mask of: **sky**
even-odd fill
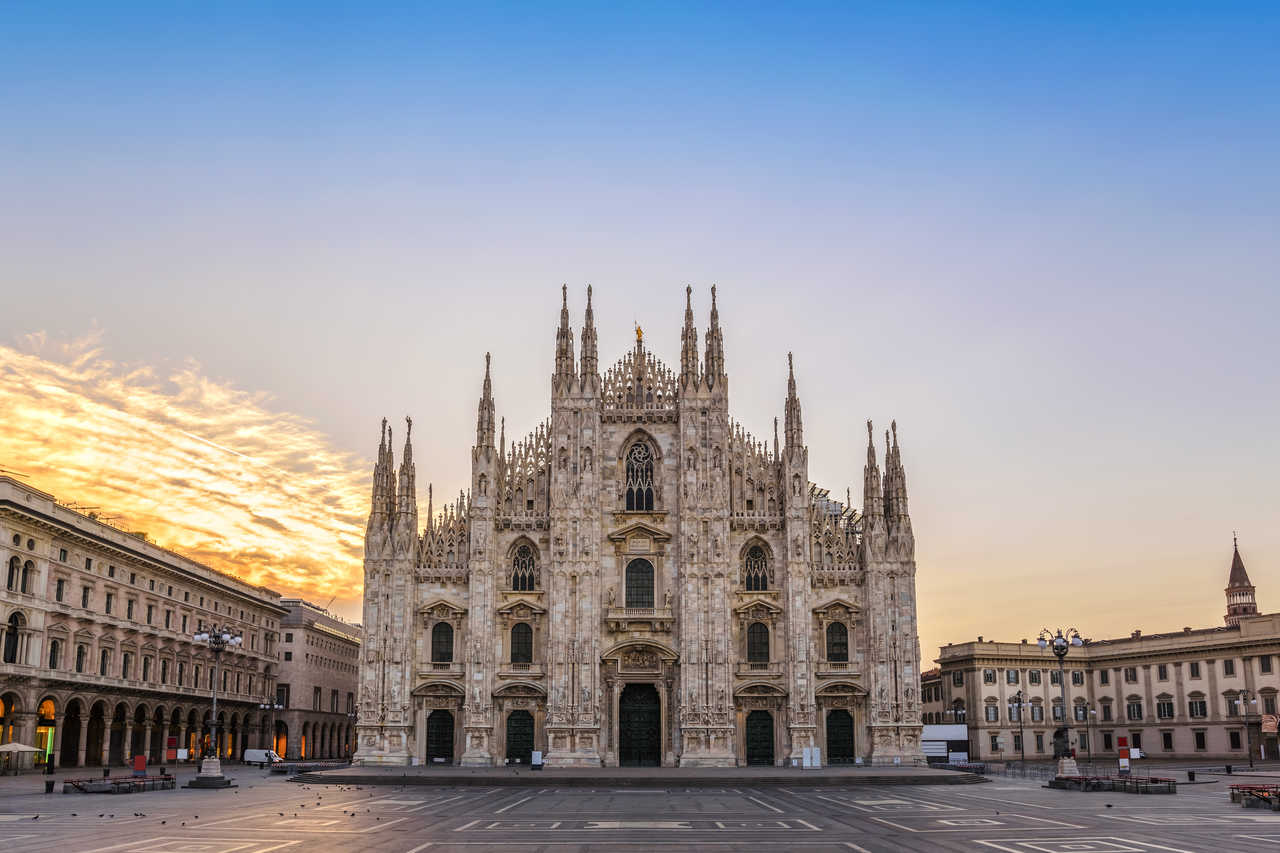
[[[1259,2],[896,3],[4,3],[0,23],[0,467],[205,562],[359,619],[361,538],[380,419],[413,415],[418,483],[446,496],[466,487],[484,353],[492,352],[497,409],[515,438],[547,416],[560,285],[567,282],[575,325],[593,284],[602,367],[621,357],[641,323],[649,349],[676,366],[686,283],[704,332],[712,284],[717,283],[733,416],[760,437],[783,412],[787,352],[794,352],[813,480],[837,494],[861,484],[866,422],[897,419],[916,535],[921,645],[926,662],[947,641],[1033,638],[1040,628],[1073,625],[1092,638],[1220,624],[1234,530],[1264,610],[1280,609],[1280,381],[1274,331],[1280,311],[1280,58],[1280,6]]]

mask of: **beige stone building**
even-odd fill
[[[287,759],[347,758],[353,753],[361,629],[342,620],[320,607],[300,599],[282,599],[280,604],[289,610],[280,623],[281,634],[279,674],[276,688],[275,752]]]
[[[1238,546],[1233,553],[1226,594],[1228,607],[1224,626],[1154,634],[1137,631],[1124,638],[1085,641],[1083,647],[1071,648],[1064,662],[1066,709],[1056,657],[1031,641],[1012,642],[979,641],[947,645],[940,650],[939,698],[926,709],[939,723],[966,722],[970,732],[970,754],[973,759],[1053,758],[1053,731],[1067,722],[1078,758],[1116,760],[1122,737],[1152,758],[1247,761],[1251,747],[1254,757],[1280,758],[1276,733],[1277,697],[1280,692],[1280,613],[1260,615]]]
[[[245,748],[270,745],[271,721],[259,705],[275,694],[279,621],[286,613],[276,593],[238,580],[59,503],[54,497],[10,478],[0,476],[0,565],[5,576],[0,598],[0,742],[15,741],[40,748],[37,762],[69,767],[126,764],[134,754],[146,754],[152,763],[172,761],[181,747],[195,751],[210,740],[214,662],[208,645],[193,643],[192,635],[216,625],[244,636],[242,645],[224,652],[217,675],[220,754],[234,758]]]
[[[633,348],[601,374],[589,288],[580,352],[575,353],[566,295],[562,302],[547,421],[509,445],[492,399],[488,358],[480,397],[470,490],[436,515],[429,493],[425,528],[419,527],[412,448],[407,434],[398,473],[384,420],[366,539],[358,762],[500,764],[543,751],[550,765],[725,766],[798,762],[805,747],[821,747],[827,761],[889,761],[920,756],[919,655],[916,624],[914,543],[898,439],[886,433],[882,472],[875,444],[868,440],[861,511],[811,483],[794,370],[785,389],[783,431],[769,442],[756,439],[730,418],[730,379],[714,292],[703,354],[690,303],[685,310],[679,370],[668,368],[649,351],[638,328]]]

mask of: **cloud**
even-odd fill
[[[42,331],[25,336],[17,347],[0,346],[0,411],[4,412],[0,441],[0,467],[23,473],[23,481],[62,500],[93,508],[117,527],[147,533],[154,541],[249,582],[325,603],[335,596],[355,611],[361,592],[363,521],[367,513],[369,465],[354,455],[337,449],[315,425],[302,417],[273,408],[269,395],[242,390],[204,375],[199,365],[190,361],[166,372],[152,366],[115,364],[103,354],[100,331],[74,341],[54,342]]]

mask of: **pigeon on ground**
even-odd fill
[[[35,815],[37,816],[33,816],[32,820],[37,820],[39,819],[39,815]]]
[[[97,816],[100,818],[104,817],[104,814],[106,813],[102,813]]]

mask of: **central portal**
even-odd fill
[[[660,699],[656,687],[651,684],[628,684],[621,693],[619,715],[619,765],[624,766],[660,766],[661,752],[660,728],[661,724]]]

